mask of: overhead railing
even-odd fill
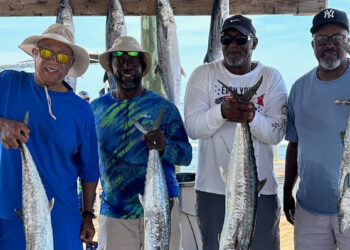
[[[287,14],[304,15],[313,14],[327,7],[327,0],[230,0],[230,14]],[[57,12],[58,0],[0,0],[0,16],[56,16]],[[171,0],[171,4],[175,15],[210,15],[212,7],[213,0]],[[108,0],[72,0],[73,16],[105,16],[108,4]],[[125,15],[144,16],[148,16],[155,15],[156,5],[156,0],[121,0]]]

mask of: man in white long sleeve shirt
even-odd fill
[[[248,122],[251,132],[258,171],[259,180],[267,179],[266,183],[260,193],[258,203],[255,232],[253,236],[251,246],[253,250],[272,250],[279,249],[279,229],[280,207],[277,195],[277,180],[273,167],[273,146],[281,141],[285,133],[287,110],[287,91],[281,75],[276,69],[264,66],[259,62],[251,62],[251,56],[258,43],[255,30],[250,19],[240,15],[236,15],[225,20],[222,29],[221,41],[224,60],[202,65],[195,69],[191,76],[187,85],[185,100],[185,127],[189,136],[193,139],[199,139],[199,155],[195,186],[196,192],[196,210],[203,241],[203,250],[215,250],[220,248],[218,239],[222,229],[225,211],[225,186],[220,171],[220,167],[227,168],[233,143],[237,122]],[[233,98],[226,98],[230,93],[218,82],[220,81],[229,86],[239,94],[246,93],[259,79],[263,75],[263,82],[249,103],[239,103]]]

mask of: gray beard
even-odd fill
[[[320,66],[326,70],[333,70],[339,67],[341,63],[339,58],[334,61],[326,61],[321,58],[319,62]]]
[[[227,64],[232,67],[236,67],[240,66],[244,63],[245,59],[246,58],[241,57],[243,58],[239,58],[241,59],[235,61],[227,60],[226,61]]]

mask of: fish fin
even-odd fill
[[[158,74],[160,73],[159,65],[158,63],[155,69],[155,72],[153,73]]]
[[[108,79],[108,75],[106,70],[103,77],[103,82],[106,82]]]
[[[340,137],[342,144],[343,146],[344,144],[345,132],[346,131],[342,130],[340,132]]]
[[[143,203],[143,197],[140,193],[138,196],[140,202],[143,208],[144,204],[143,205],[144,201]]]
[[[221,176],[224,182],[225,184],[227,180],[227,172],[224,168],[220,166],[220,170]]]
[[[251,87],[248,91],[243,94],[238,94],[237,91],[232,90],[230,87],[219,80],[217,79],[218,82],[222,85],[234,96],[237,101],[242,103],[250,101],[251,98],[255,95],[263,80],[263,76],[261,76],[257,83]]]
[[[144,127],[141,123],[136,120],[132,118],[131,119],[132,123],[134,124],[139,131],[143,134],[147,134],[148,131],[147,128]]]
[[[164,109],[160,108],[159,112],[152,126],[152,130],[157,130],[160,126],[163,115],[163,110]]]
[[[183,68],[181,66],[181,73],[185,78],[186,76],[186,74]]]
[[[207,53],[203,61],[203,63],[209,63],[208,53]]]
[[[29,120],[29,111],[27,110],[24,117],[23,123],[27,126],[28,126]]]
[[[348,173],[347,173],[344,179],[343,189],[344,191],[348,189],[349,187],[350,189],[350,174]]]
[[[264,179],[260,181],[259,180],[258,187],[258,193],[260,193],[260,192],[266,183],[267,179],[266,178]]]
[[[15,209],[15,213],[23,220],[24,218],[23,214],[23,210]]]
[[[50,200],[48,206],[49,204],[49,210],[51,211],[53,207],[54,203],[54,198],[52,198],[51,201]]]
[[[28,126],[29,120],[29,111],[27,110],[24,117],[23,122],[26,126]],[[21,148],[22,147],[22,143],[18,140],[17,139],[18,146]],[[25,134],[23,130],[20,131],[20,132],[22,136],[25,136]]]

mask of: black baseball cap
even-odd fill
[[[248,18],[241,15],[235,15],[226,19],[223,24],[221,32],[223,32],[228,29],[232,28],[237,30],[241,32],[242,34],[246,35],[255,36],[256,32],[256,31],[252,24],[252,20]]]
[[[347,16],[345,12],[340,10],[329,8],[328,8],[321,11],[314,16],[313,21],[313,25],[310,30],[310,31],[313,35],[321,26],[328,24],[336,24],[341,26],[347,30],[349,33],[349,21]]]

